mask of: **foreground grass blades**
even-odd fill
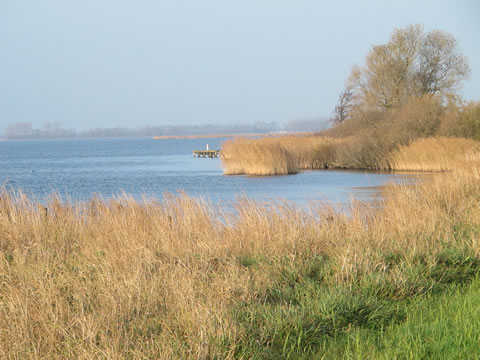
[[[194,359],[253,358],[350,358],[431,356],[435,357],[475,350],[472,344],[480,335],[478,328],[468,322],[476,313],[477,276],[480,270],[480,181],[472,169],[436,175],[418,186],[391,186],[385,190],[383,207],[379,209],[357,204],[345,215],[319,205],[305,211],[285,204],[261,205],[246,199],[237,203],[233,212],[181,195],[137,202],[127,196],[109,201],[94,199],[85,203],[65,203],[54,197],[44,206],[22,194],[4,191],[0,198],[0,358],[190,358]]]

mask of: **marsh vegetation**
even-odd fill
[[[233,213],[200,200],[184,196],[139,202],[127,196],[108,201],[98,199],[77,203],[60,202],[54,195],[46,206],[20,193],[3,192],[0,197],[0,266],[1,286],[0,309],[0,355],[6,358],[310,358],[364,357],[373,352],[383,357],[430,354],[446,345],[454,353],[476,349],[479,332],[468,319],[476,318],[475,294],[478,290],[480,217],[480,184],[478,172],[473,168],[435,175],[418,186],[392,185],[385,190],[383,208],[372,208],[362,203],[352,203],[349,216],[329,207],[298,209],[287,204],[261,205],[246,199],[237,202]],[[450,340],[451,321],[462,342]],[[414,340],[426,332],[433,340],[427,343]],[[435,317],[435,310],[449,308],[443,317]]]

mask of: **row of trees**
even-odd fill
[[[249,133],[267,133],[278,130],[278,125],[274,122],[258,122],[253,124],[201,125],[178,125],[150,126],[138,128],[126,128],[122,127],[108,128],[99,128],[82,131],[78,131],[63,128],[60,123],[45,123],[42,129],[34,128],[31,123],[25,122],[19,122],[10,125],[6,128],[5,133],[6,137],[12,139],[45,138],[63,138],[86,137],[119,137],[142,136],[172,136],[195,135],[222,134]]]
[[[38,129],[33,127],[31,123],[27,122],[19,122],[8,125],[5,131],[5,135],[9,138],[69,138],[75,136],[75,131],[71,129],[66,129],[62,127],[60,123],[56,122],[48,122],[44,124],[43,129]]]
[[[211,124],[197,125],[175,125],[151,126],[136,128],[126,128],[122,127],[108,128],[97,128],[84,131],[78,131],[63,128],[60,123],[45,123],[42,129],[34,128],[31,123],[25,122],[20,122],[8,125],[5,134],[8,139],[47,138],[104,137],[158,136],[179,136],[198,135],[221,134],[262,133],[267,133],[279,131],[296,132],[313,132],[322,130],[326,128],[328,124],[328,119],[296,119],[288,122],[282,127],[275,122],[257,122],[253,124],[233,124],[215,125]]]

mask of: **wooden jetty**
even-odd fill
[[[193,150],[193,157],[200,157],[207,158],[205,157],[212,158],[216,158],[220,157],[220,150]]]

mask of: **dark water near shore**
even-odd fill
[[[202,197],[215,202],[228,202],[242,195],[259,200],[288,200],[301,205],[316,200],[346,203],[353,198],[367,201],[379,196],[378,187],[390,182],[412,182],[415,178],[402,174],[381,173],[354,171],[307,171],[295,175],[271,177],[223,176],[220,159],[192,158],[192,150],[205,148],[207,142],[211,149],[220,149],[220,143],[226,139],[179,139],[155,140],[148,138],[126,139],[41,140],[0,142],[0,183],[14,189],[20,189],[42,200],[54,191],[73,200],[89,200],[95,193],[107,199],[125,192],[139,198],[143,196],[161,198],[164,193],[182,191],[195,197]]]

